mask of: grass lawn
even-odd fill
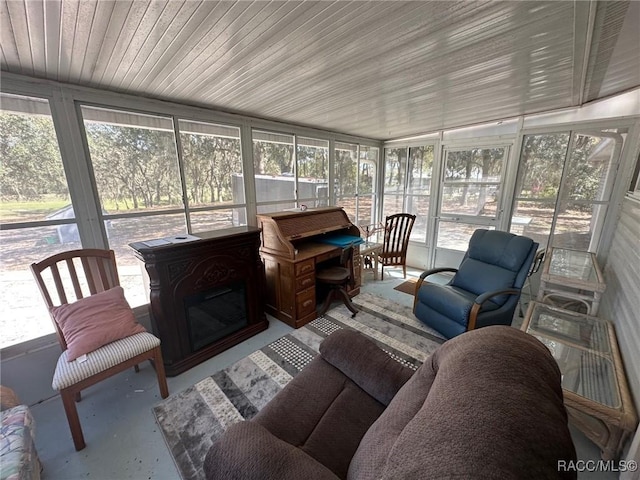
[[[33,201],[0,201],[0,221],[4,223],[22,222],[31,221],[44,220],[46,216],[70,204],[70,199],[62,199],[54,197]]]

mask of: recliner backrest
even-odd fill
[[[489,291],[511,288],[521,288],[526,278],[531,260],[531,255],[535,253],[536,243],[529,238],[512,234],[507,232],[479,229],[474,232],[470,240],[468,249],[450,285],[479,295]],[[490,300],[501,306],[508,300],[509,295],[500,295]]]

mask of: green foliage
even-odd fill
[[[2,160],[0,164],[0,196],[3,201],[13,201],[36,200],[42,199],[46,195],[54,195],[61,199],[68,200],[68,193],[65,176],[55,133],[51,118],[45,116],[25,115],[14,114],[2,111],[0,115],[0,156]]]
[[[221,202],[229,202],[233,200],[232,174],[242,174],[242,165],[239,139],[233,139],[193,134],[181,134],[181,143],[183,151],[184,168],[187,186],[187,194],[190,205],[197,205]]]
[[[126,209],[152,208],[158,206],[182,205],[181,187],[173,133],[164,131],[87,122],[85,126],[93,168],[101,199],[114,201],[117,210]]]
[[[293,165],[294,158],[292,145],[275,143],[260,141],[253,141],[254,166],[256,174],[273,175],[294,174]]]

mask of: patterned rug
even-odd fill
[[[319,345],[326,336],[339,329],[347,328],[359,331],[374,341],[397,361],[416,369],[444,340],[438,333],[418,321],[409,308],[368,293],[362,293],[353,299],[360,311],[354,319],[344,305],[336,307],[323,316],[296,330],[181,392],[170,396],[152,409],[183,480],[203,479],[202,465],[207,452],[214,440],[231,424],[251,418],[317,355]]]

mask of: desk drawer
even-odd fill
[[[316,304],[315,293],[315,288],[310,288],[301,292],[296,295],[296,304],[297,318],[299,318],[309,314],[315,311]]]
[[[296,283],[295,292],[299,292],[315,286],[315,273],[310,273],[310,274],[299,277],[296,278]]]
[[[307,274],[314,273],[315,269],[314,264],[314,260],[315,259],[311,258],[295,264],[295,277],[297,278]]]

